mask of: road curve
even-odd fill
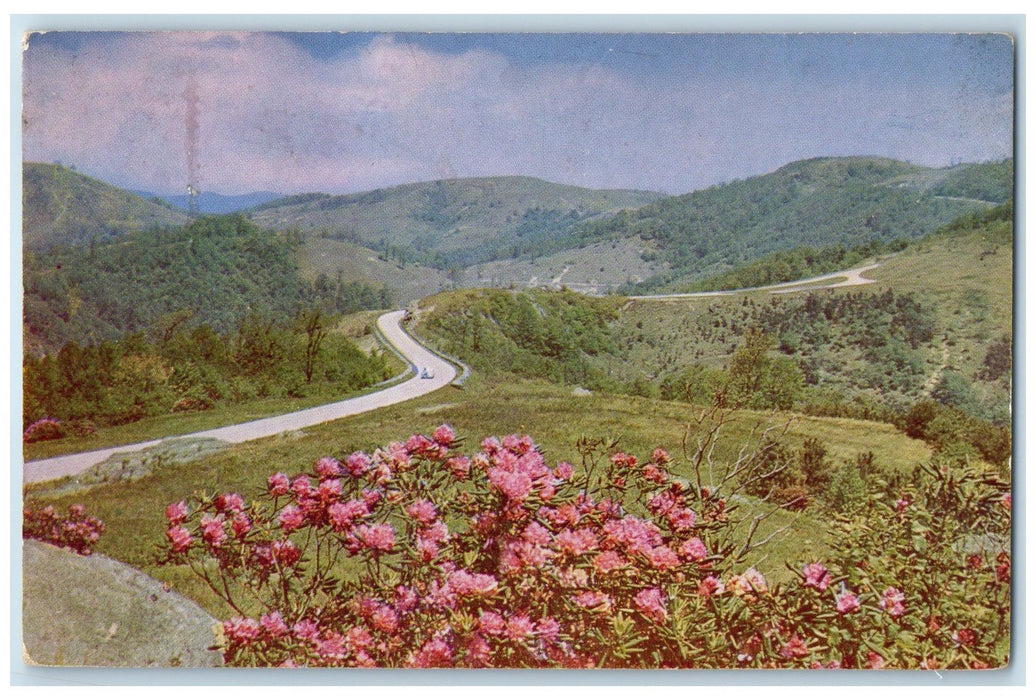
[[[878,267],[880,263],[874,263],[857,268],[773,285],[729,290],[651,295],[629,296],[630,300],[672,300],[717,297],[735,295],[751,292],[768,291],[773,294],[789,293],[817,289],[832,289],[836,288],[871,284],[876,281],[863,277],[863,273]],[[822,284],[841,278],[847,278],[842,281],[828,284]]]
[[[416,371],[414,377],[402,383],[364,395],[295,412],[175,437],[180,438],[213,438],[230,443],[239,443],[292,431],[369,411],[416,398],[448,385],[456,376],[456,368],[421,345],[405,332],[400,324],[406,311],[400,310],[384,314],[378,318],[377,325],[382,334],[406,359]],[[40,482],[80,473],[120,452],[134,452],[160,444],[164,438],[133,444],[116,446],[88,452],[65,455],[25,463],[23,467],[23,484]],[[424,379],[420,378],[421,368],[427,368],[434,376]]]

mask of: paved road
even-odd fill
[[[239,443],[300,429],[398,403],[429,393],[452,382],[456,375],[454,367],[423,347],[404,331],[401,325],[405,312],[401,310],[383,314],[378,320],[378,326],[384,336],[418,371],[414,378],[388,388],[368,394],[300,411],[176,437],[181,438],[214,438],[230,443]],[[23,484],[41,482],[82,472],[120,452],[134,452],[159,444],[162,439],[127,445],[117,446],[89,452],[66,455],[25,463],[23,469]],[[424,367],[434,374],[433,378],[422,379],[419,372]]]
[[[716,297],[735,295],[748,292],[767,291],[774,294],[797,292],[809,289],[829,289],[870,284],[876,281],[863,277],[863,273],[878,267],[880,263],[873,263],[868,265],[853,269],[774,285],[733,290],[670,294],[632,296],[628,299],[641,300],[671,300]],[[831,282],[841,278],[846,278],[838,282]]]

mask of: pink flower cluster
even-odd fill
[[[60,517],[51,505],[38,509],[27,505],[23,510],[23,538],[35,539],[68,549],[85,556],[91,554],[94,546],[105,529],[104,523],[98,518],[86,515],[85,507],[79,503],[68,507],[67,517]]]
[[[429,436],[417,435],[369,453],[355,452],[344,459],[320,458],[308,473],[270,475],[266,485],[266,508],[228,493],[189,504],[183,501],[167,506],[169,561],[206,560],[196,571],[217,573],[264,600],[266,612],[257,619],[236,617],[223,623],[227,663],[274,665],[460,667],[538,666],[589,667],[606,658],[605,664],[680,665],[673,634],[691,635],[702,650],[709,645],[686,615],[712,615],[701,627],[722,618],[732,641],[726,657],[731,665],[849,668],[896,666],[898,659],[857,649],[855,635],[835,650],[828,641],[828,629],[854,630],[883,618],[883,626],[899,627],[910,621],[905,591],[890,585],[878,596],[868,584],[849,591],[852,570],[815,561],[802,566],[798,584],[770,587],[760,570],[740,567],[732,551],[724,499],[682,482],[670,456],[659,447],[645,464],[626,452],[594,457],[596,467],[607,458],[605,476],[578,475],[570,462],[551,467],[529,436],[488,437],[470,457],[456,453],[459,441],[451,427],[442,425]],[[956,646],[970,650],[982,641],[970,628],[954,624]],[[988,576],[1010,575],[1010,559],[976,563]],[[627,649],[623,641],[630,624],[638,641]]]

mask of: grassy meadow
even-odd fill
[[[60,510],[73,503],[84,503],[88,512],[104,520],[107,529],[96,550],[141,569],[198,602],[216,616],[226,615],[215,597],[185,569],[156,566],[154,559],[165,534],[164,506],[194,494],[239,491],[248,501],[264,490],[267,477],[278,470],[291,475],[307,470],[323,455],[345,456],[356,450],[369,450],[449,422],[464,440],[464,452],[475,452],[482,437],[520,432],[532,435],[551,463],[578,458],[574,443],[581,437],[619,438],[619,449],[644,456],[657,446],[665,446],[678,461],[672,471],[681,477],[681,441],[698,408],[685,404],[618,395],[573,395],[571,390],[542,382],[505,376],[487,377],[474,375],[463,390],[450,387],[413,401],[283,436],[231,446],[219,453],[190,463],[169,466],[142,478],[55,497],[45,484],[27,487],[27,500],[52,503]],[[717,460],[729,459],[756,425],[789,423],[787,438],[792,446],[810,436],[819,437],[831,447],[830,457],[847,459],[864,450],[873,452],[878,463],[905,473],[929,455],[928,447],[887,425],[846,419],[807,418],[790,415],[746,411],[731,425],[716,454]],[[779,512],[759,529],[760,539],[779,527],[791,527],[767,546],[753,553],[754,562],[769,579],[782,580],[788,573],[782,562],[817,556],[825,549],[825,515],[809,509],[800,513]],[[760,511],[753,498],[738,502],[744,518]]]

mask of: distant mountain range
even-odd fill
[[[432,181],[340,196],[317,193],[302,194],[271,201],[250,211],[255,223],[280,229],[295,228],[307,235],[343,240],[362,245],[404,262],[412,261],[443,270],[457,270],[479,263],[552,253],[580,224],[627,209],[633,209],[664,197],[661,193],[627,190],[597,190],[557,184],[531,177],[509,176]]]
[[[589,293],[606,293],[622,288],[641,292],[678,290],[695,281],[786,250],[838,246],[851,248],[875,242],[918,239],[964,214],[985,210],[1013,196],[1013,160],[931,169],[885,158],[815,158],[788,164],[775,172],[678,196],[631,190],[593,190],[519,176],[458,179],[413,184],[346,195],[311,193],[280,197],[268,192],[229,197],[212,194],[197,197],[200,212],[251,206],[242,214],[260,229],[289,232],[302,244],[292,249],[302,277],[314,283],[321,274],[332,280],[387,286],[398,305],[449,287],[565,287]],[[41,252],[53,245],[100,244],[133,231],[184,225],[193,218],[160,198],[148,199],[56,165],[24,163],[23,232],[26,249]],[[187,207],[186,195],[172,201]]]
[[[253,208],[283,197],[280,193],[262,191],[238,195],[225,195],[209,192],[202,192],[196,196],[195,205],[199,214],[230,214]],[[148,199],[159,199],[184,212],[189,212],[191,206],[189,194],[165,195],[160,195],[150,192],[133,189],[133,193]]]

